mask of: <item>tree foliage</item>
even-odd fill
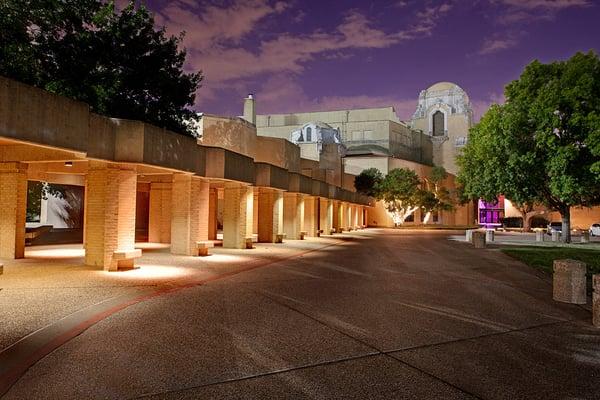
[[[376,197],[376,192],[375,188],[384,178],[383,174],[376,168],[369,168],[362,171],[359,175],[355,176],[354,183],[355,188],[357,192],[364,194],[368,196]]]
[[[395,224],[402,224],[406,218],[421,208],[424,212],[429,213],[436,211],[452,210],[454,201],[449,190],[442,185],[447,176],[446,170],[441,167],[434,167],[428,177],[422,180],[415,171],[407,168],[392,169],[384,178],[382,173],[375,168],[365,170],[355,178],[355,186],[357,190],[381,200],[390,214]]]
[[[528,65],[518,80],[511,82],[505,89],[506,104],[492,106],[470,133],[469,141],[458,161],[460,169],[459,179],[467,195],[491,200],[502,194],[522,207],[533,204],[541,204],[560,213],[563,220],[563,240],[570,241],[570,208],[574,206],[592,206],[600,203],[600,60],[593,51],[586,54],[578,53],[568,60],[546,64],[535,61]]]
[[[89,104],[92,111],[112,117],[141,120],[182,133],[191,133],[186,122],[197,117],[189,107],[193,105],[202,76],[200,72],[184,73],[185,50],[179,50],[183,36],[168,36],[164,28],[155,28],[153,15],[142,5],[136,7],[133,0],[121,11],[116,10],[113,1],[93,0],[3,0],[0,4],[0,74]]]

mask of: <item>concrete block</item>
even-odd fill
[[[556,231],[552,231],[551,234],[551,238],[552,242],[556,242],[560,241],[560,239],[561,233]]]
[[[301,231],[300,234],[300,240],[304,240],[307,235],[307,231]]]
[[[542,231],[537,231],[536,230],[535,235],[536,242],[544,242],[545,238],[545,233]]]
[[[467,229],[465,232],[465,240],[468,242],[472,242],[472,233],[476,230],[471,229]]]
[[[581,236],[580,239],[581,243],[588,243],[590,242],[590,238],[589,231],[583,231]]]
[[[495,231],[493,230],[486,230],[486,241],[488,242],[492,242],[494,241]]]
[[[485,248],[486,246],[486,235],[484,232],[480,231],[473,231],[472,234],[472,243],[475,248]]]
[[[593,286],[593,296],[592,303],[593,321],[593,325],[598,328],[600,328],[600,274],[596,274],[592,276]]]
[[[283,243],[283,239],[287,236],[286,235],[285,233],[280,233],[275,235],[275,239],[274,242],[277,243]]]
[[[586,264],[580,261],[568,259],[562,260],[554,260],[553,269],[554,267],[553,282],[553,300],[573,304],[586,304]]]
[[[209,254],[209,248],[213,248],[215,244],[211,241],[200,241],[198,242],[197,243],[197,255],[200,256],[208,256]]]

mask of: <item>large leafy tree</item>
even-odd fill
[[[570,209],[574,206],[592,206],[600,203],[600,59],[593,51],[586,54],[578,53],[566,61],[545,64],[535,61],[528,65],[518,80],[511,82],[505,89],[506,104],[493,106],[483,117],[479,124],[471,130],[469,141],[458,161],[460,168],[459,178],[467,195],[483,197],[488,200],[502,194],[524,208],[536,203],[541,204],[560,213],[563,225],[563,241],[570,242]]]
[[[369,168],[364,170],[358,175],[354,178],[354,185],[357,192],[364,194],[368,196],[376,197],[376,192],[375,188],[384,178],[383,174],[376,168]]]
[[[155,28],[153,15],[142,5],[137,8],[132,0],[121,12],[116,10],[113,1],[93,0],[3,0],[0,4],[0,74],[89,104],[92,111],[113,117],[143,120],[182,133],[192,133],[188,123],[196,117],[191,107],[202,78],[201,72],[184,72],[186,52],[180,49],[182,36],[168,36],[163,28]]]

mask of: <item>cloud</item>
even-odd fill
[[[188,53],[188,68],[194,70],[202,69],[205,76],[202,99],[210,98],[214,91],[235,85],[236,81],[249,79],[270,74],[290,73],[299,74],[303,72],[307,64],[319,58],[351,57],[351,50],[386,48],[403,42],[431,35],[439,19],[448,13],[453,5],[449,2],[426,6],[417,13],[412,24],[394,32],[387,32],[379,28],[367,16],[356,10],[347,11],[338,25],[328,31],[316,30],[300,34],[282,33],[273,39],[273,32],[251,45],[244,41],[251,35],[260,38],[261,26],[268,17],[284,13],[291,7],[286,3],[263,0],[235,0],[226,7],[211,4],[202,8],[191,0],[174,0],[157,12],[157,22],[166,26],[171,33],[187,32],[184,43]]]
[[[591,1],[587,0],[498,0],[499,3],[517,8],[533,10],[534,9],[559,10],[567,8],[576,7],[582,7],[591,5]]]
[[[519,42],[518,39],[519,34],[512,32],[508,32],[501,35],[495,35],[491,37],[485,38],[483,44],[477,54],[484,55],[491,54],[517,46]]]
[[[257,104],[257,111],[262,114],[270,114],[296,112],[329,111],[356,108],[368,108],[393,106],[399,118],[403,120],[409,120],[416,108],[418,94],[410,98],[405,98],[394,95],[388,95],[372,96],[368,95],[311,97],[307,95],[303,88],[298,82],[294,75],[288,74],[278,74],[269,78],[256,94]]]

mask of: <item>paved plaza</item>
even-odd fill
[[[467,243],[448,240],[452,232],[370,229],[335,236],[275,244],[260,244],[253,250],[216,249],[206,258],[174,256],[160,246],[145,250],[137,271],[110,273],[82,266],[81,248],[28,248],[28,258],[8,263],[0,280],[0,347],[4,348],[30,333],[28,345],[51,350],[21,376],[2,399],[89,399],[137,398],[160,399],[355,398],[529,399],[600,398],[600,330],[592,328],[589,308],[553,302],[549,278],[493,249],[477,250]],[[21,355],[15,352],[10,360],[15,369],[24,364],[25,345]],[[55,347],[43,347],[53,339]]]

